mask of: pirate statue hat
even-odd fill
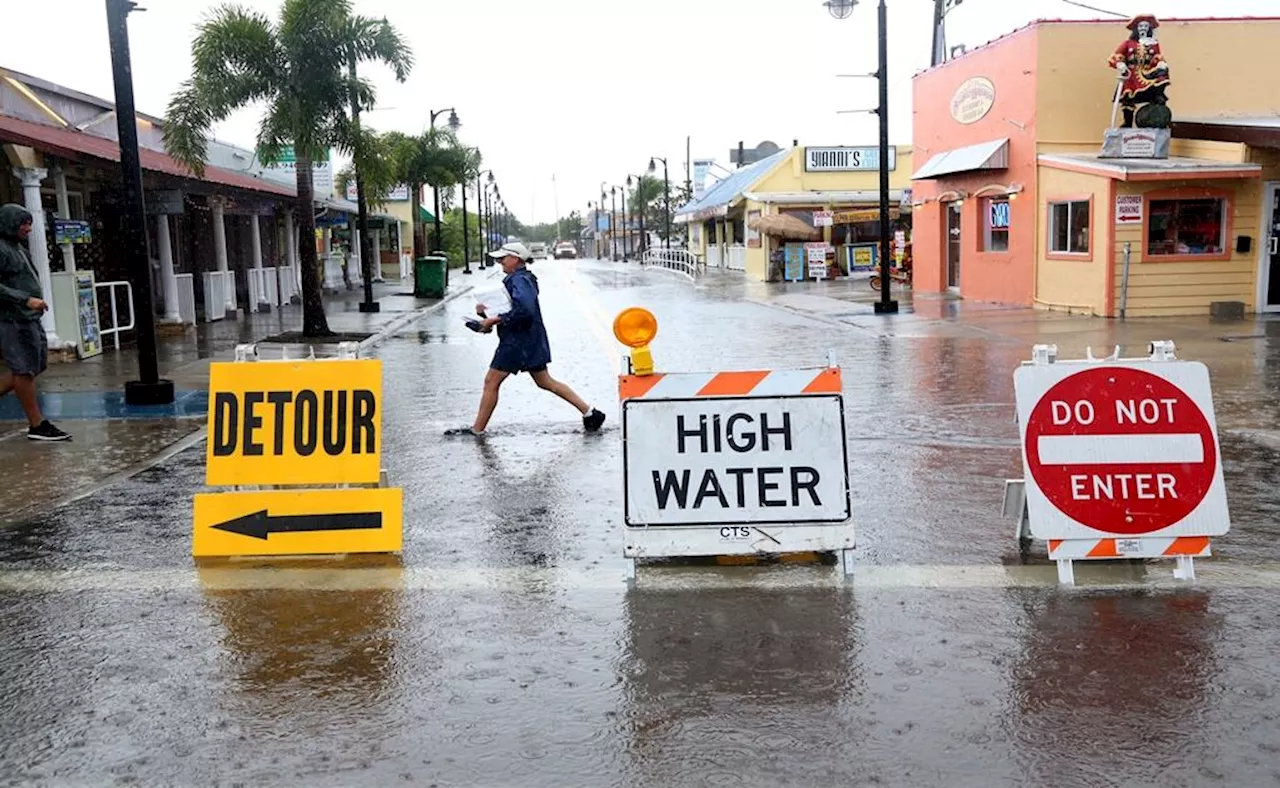
[[[1142,14],[1133,17],[1127,24],[1127,30],[1134,31],[1141,22],[1147,22],[1151,30],[1156,30],[1159,26],[1158,18],[1151,14]]]

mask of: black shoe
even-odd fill
[[[588,432],[596,432],[600,430],[606,419],[605,414],[593,408],[590,412],[583,417],[584,429]]]
[[[28,433],[28,439],[35,441],[55,442],[71,440],[71,435],[59,429],[53,425],[46,419],[38,426],[29,428]]]
[[[462,437],[483,438],[485,433],[481,432],[477,432],[470,426],[445,430],[444,435],[448,437]]]

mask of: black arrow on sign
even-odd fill
[[[273,533],[288,533],[380,529],[382,525],[382,512],[334,514],[317,514],[270,516],[267,510],[260,510],[211,527],[239,535],[265,540]]]

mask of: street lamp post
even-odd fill
[[[364,297],[358,308],[361,313],[376,313],[380,311],[380,304],[373,299],[373,253],[368,224],[368,205],[362,169],[362,162],[356,161],[356,168],[358,244],[357,249],[361,263]],[[356,88],[357,82],[356,62],[353,57],[348,65],[352,119],[358,143],[360,139],[360,111]]]
[[[174,382],[159,378],[158,358],[151,276],[146,246],[144,200],[128,34],[128,15],[136,5],[129,0],[106,0],[110,52],[112,61],[125,214],[124,231],[127,267],[137,301],[135,334],[138,347],[139,380],[125,382],[125,402],[131,405],[169,404],[174,401]]]
[[[610,200],[611,210],[610,215],[611,237],[611,257],[614,262],[618,260],[616,218],[617,209],[616,194],[617,190],[616,186],[610,186]]]
[[[440,207],[440,186],[433,183],[434,211],[434,251],[438,252],[443,251],[442,245]],[[455,132],[460,128],[460,122],[454,108],[430,111],[430,127],[434,130],[437,117],[446,112],[450,113],[447,124],[450,129]]]
[[[891,257],[889,191],[889,149],[887,53],[887,9],[885,0],[879,0],[878,13],[878,69],[876,73],[879,90],[879,104],[876,112],[879,117],[879,201],[881,298],[874,305],[875,314],[893,314],[898,312],[898,303],[890,297],[890,261]],[[834,18],[844,19],[850,16],[858,0],[826,0],[825,5]]]
[[[470,254],[467,213],[466,193],[467,189],[467,178],[461,177],[459,185],[461,196],[462,222],[464,265],[463,274],[468,275],[472,274],[470,263]]]
[[[645,216],[647,209],[647,200],[641,200],[644,186],[644,175],[635,176],[636,184],[636,189],[635,196],[633,200],[633,207],[639,215],[639,229],[640,245],[639,252],[642,258],[647,248],[647,235],[645,227]],[[627,186],[631,186],[632,176],[628,175]],[[638,201],[640,205],[634,205]]]
[[[630,244],[629,240],[630,230],[630,218],[627,205],[627,195],[625,187],[620,187],[619,189],[623,215],[623,261],[628,260],[630,255]]]
[[[671,217],[669,189],[668,164],[667,159],[662,157],[651,157],[649,168],[650,173],[654,173],[656,169],[655,159],[663,162],[664,190],[664,196],[665,232],[664,247],[669,250],[671,233],[670,224]]]

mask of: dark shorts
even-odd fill
[[[508,369],[500,366],[496,359],[491,365],[491,369],[513,375],[517,375],[522,372],[530,374],[538,374],[546,371],[549,368],[545,365],[536,368],[522,369]]]
[[[47,365],[47,339],[42,324],[38,321],[8,322],[0,321],[0,362],[14,374],[35,376],[45,372]]]

